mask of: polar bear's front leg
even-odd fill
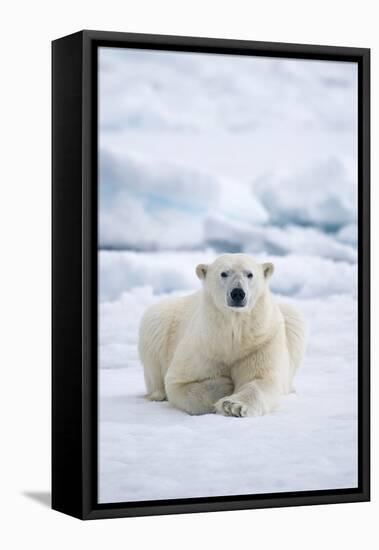
[[[278,406],[281,396],[288,391],[288,386],[290,363],[283,326],[270,341],[234,365],[231,371],[231,375],[235,388],[233,394],[219,400],[215,406],[217,413],[229,416],[258,416],[266,414],[272,411]]]
[[[216,412],[214,406],[217,401],[223,397],[232,393],[234,389],[234,385],[230,376],[228,376],[216,362],[208,357],[198,348],[194,348],[192,338],[188,339],[183,339],[177,349],[166,373],[165,378],[165,388],[168,401],[174,406],[192,415],[199,415]]]
[[[272,411],[278,406],[280,398],[285,391],[285,380],[289,378],[288,372],[289,368],[289,358],[281,335],[279,334],[270,343],[241,361],[232,368],[231,376],[235,386],[234,393],[219,400],[215,406],[217,413],[229,416],[258,416],[266,414]]]
[[[215,403],[223,397],[232,393],[234,386],[232,381],[229,377],[223,376],[191,382],[178,382],[171,377],[166,377],[166,391],[169,402],[178,408],[192,415],[200,415],[215,412]]]

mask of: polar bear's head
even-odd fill
[[[252,258],[245,254],[226,254],[219,257],[211,264],[199,264],[196,269],[196,274],[203,283],[204,290],[212,299],[215,305],[221,310],[230,309],[238,312],[249,311],[253,308],[259,298],[267,287],[267,281],[273,273],[274,267],[272,263],[262,263],[255,262]]]

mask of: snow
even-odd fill
[[[160,249],[199,248],[207,244],[208,220],[215,217],[227,224],[243,223],[253,229],[263,225],[300,225],[336,232],[346,225],[355,225],[357,218],[356,184],[357,162],[357,72],[355,64],[295,60],[202,55],[103,48],[100,54],[100,246],[111,248]]]
[[[152,287],[156,293],[172,292],[177,289],[184,289],[193,290],[198,282],[194,271],[197,264],[205,261],[212,261],[215,257],[215,252],[209,251],[186,252],[182,251],[169,252],[105,251],[100,251],[99,282],[100,301],[111,300],[119,297],[124,290],[147,286]]]
[[[118,299],[125,290],[148,286],[157,294],[169,293],[178,290],[192,291],[198,288],[198,280],[195,274],[195,268],[197,264],[211,262],[218,255],[216,251],[209,249],[204,251],[184,252],[159,251],[153,252],[119,251],[101,251],[99,269],[99,292],[101,301],[108,301]],[[345,262],[339,262],[315,256],[290,254],[283,256],[277,256],[266,254],[254,254],[255,259],[263,261],[273,261],[275,266],[275,274],[271,282],[271,287],[274,292],[285,295],[304,298],[315,297],[326,297],[336,294],[347,294],[356,297],[357,279],[356,265]]]
[[[346,169],[342,161],[338,158],[330,157],[321,162],[310,166],[304,171],[282,178],[275,175],[264,175],[256,181],[254,187],[255,192],[265,206],[269,209],[271,221],[278,223],[294,223],[319,226],[327,228],[339,228],[345,224],[355,223],[357,219],[357,212],[356,179]]]
[[[121,157],[104,150],[100,158],[100,179],[108,184],[100,187],[100,246],[120,246],[148,248],[200,244],[202,240],[202,232],[197,220],[207,208],[218,200],[219,188],[216,177],[197,170],[186,169],[169,162],[153,163],[123,154]],[[167,225],[181,229],[171,233],[166,231]]]
[[[196,134],[210,129],[214,132],[225,130],[238,133],[265,128],[276,129],[279,124],[294,127],[348,130],[356,125],[357,114],[354,109],[356,98],[356,75],[351,63],[343,63],[237,56],[215,56],[157,51],[103,49],[100,53],[100,71],[104,77],[100,82],[100,96],[106,96],[109,101],[105,108],[100,109],[100,123],[103,130],[119,131],[128,128],[137,128],[146,133],[157,130]],[[327,92],[328,104],[324,101]]]
[[[289,225],[282,227],[268,225],[262,226],[256,226],[237,221],[228,220],[219,215],[211,215],[206,218],[204,223],[207,243],[211,243],[219,248],[226,248],[233,252],[258,253],[262,252],[285,255],[291,253],[303,254],[305,249],[309,255],[328,258],[353,263],[357,262],[356,239],[357,229],[355,225],[348,225],[344,227],[335,235],[325,233],[316,227],[308,227]]]
[[[99,158],[99,501],[112,502],[355,487],[357,481],[357,64],[279,59],[101,48],[100,55]],[[310,339],[305,360],[295,380],[297,393],[285,397],[277,411],[264,417],[239,419],[210,415],[192,418],[167,404],[145,401],[143,374],[137,351],[139,320],[148,306],[166,296],[186,294],[200,288],[194,267],[210,261],[223,252],[246,252],[260,261],[272,261],[276,267],[270,285],[277,298],[297,305],[310,323]]]

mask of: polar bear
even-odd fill
[[[293,378],[302,360],[306,341],[306,325],[298,311],[288,304],[278,303],[271,293],[268,283],[274,269],[273,263],[258,263],[245,254],[224,254],[208,265],[202,263],[196,267],[196,273],[202,284],[203,289],[185,297],[168,298],[149,308],[141,320],[139,338],[139,354],[143,365],[148,399],[156,401],[167,400],[174,406],[192,415],[211,413],[240,417],[264,415],[277,407],[281,396],[291,391]]]

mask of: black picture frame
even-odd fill
[[[52,42],[52,168],[53,256],[52,275],[52,508],[82,519],[89,519],[227,510],[365,501],[370,500],[370,50],[361,48],[292,44],[173,36],[165,36],[84,30]],[[358,354],[359,360],[358,393],[358,469],[359,483],[357,488],[219,497],[136,502],[115,504],[98,504],[97,497],[97,202],[97,49],[101,46],[293,58],[344,61],[352,61],[358,63],[359,109],[358,134],[358,229],[359,233],[358,246]]]

